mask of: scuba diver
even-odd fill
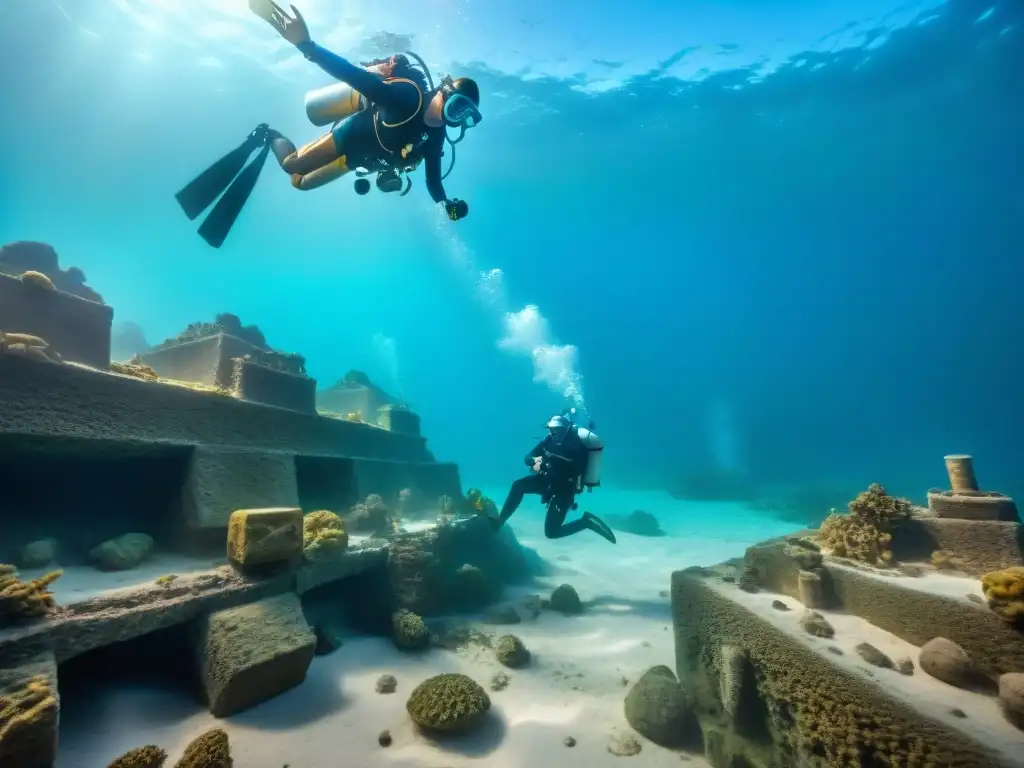
[[[574,498],[585,488],[588,492],[600,484],[602,442],[594,432],[592,422],[588,428],[578,427],[573,420],[575,408],[553,417],[546,423],[548,435],[527,454],[524,461],[532,473],[513,482],[498,518],[491,518],[496,528],[500,528],[512,515],[521,503],[525,494],[539,494],[543,503],[547,505],[544,532],[546,537],[552,539],[562,538],[590,529],[613,544],[617,538],[605,522],[589,512],[584,512],[579,519],[566,523],[565,518],[568,512],[579,507]]]
[[[481,123],[479,86],[473,79],[444,77],[436,88],[423,61],[411,53],[424,71],[418,71],[403,54],[357,66],[312,42],[304,17],[292,5],[293,18],[272,0],[249,0],[250,9],[311,61],[340,82],[306,94],[306,116],[315,126],[334,125],[327,133],[300,148],[267,124],[258,125],[245,141],[178,192],[176,198],[190,220],[194,220],[218,198],[217,204],[199,228],[199,234],[212,246],[219,249],[251,193],[270,152],[291,179],[292,186],[300,190],[316,189],[355,170],[355,191],[362,196],[371,188],[367,175],[377,172],[376,185],[383,192],[399,192],[403,197],[412,186],[407,174],[424,162],[427,189],[433,200],[443,206],[448,218],[455,222],[469,215],[466,201],[448,197],[442,184],[454,165],[454,146],[464,138],[466,130]],[[440,171],[445,141],[452,146],[452,160],[445,174]],[[459,137],[450,139],[447,128],[460,128]],[[250,154],[259,148],[260,154],[246,167]]]

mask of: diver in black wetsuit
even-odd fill
[[[442,183],[441,160],[448,127],[462,129],[459,138],[449,140],[454,144],[463,139],[466,130],[481,123],[479,86],[471,78],[445,78],[437,88],[429,90],[425,79],[402,54],[374,62],[367,68],[357,66],[312,42],[304,19],[293,5],[293,18],[272,0],[249,0],[251,10],[266,21],[308,59],[341,83],[307,95],[307,116],[316,125],[336,124],[330,131],[300,148],[266,124],[259,125],[244,142],[175,196],[190,219],[194,219],[223,192],[224,197],[200,228],[200,234],[212,245],[219,248],[251,192],[269,149],[298,190],[314,190],[358,168],[379,169],[377,184],[382,191],[394,191],[401,186],[400,173],[410,171],[424,161],[428,193],[453,222],[466,217],[469,211],[466,201],[448,197]],[[264,148],[249,168],[241,171],[253,149]],[[363,179],[357,182],[357,191],[364,195],[370,183]]]
[[[555,415],[547,423],[548,435],[527,454],[524,460],[534,473],[514,481],[498,518],[494,522],[497,529],[512,516],[521,503],[525,494],[539,494],[547,507],[544,531],[546,537],[553,539],[562,538],[587,530],[593,531],[612,543],[616,543],[616,538],[610,528],[599,518],[585,511],[579,519],[566,523],[564,519],[570,510],[576,508],[575,497],[582,488],[583,478],[587,473],[590,451],[569,418],[564,415]]]

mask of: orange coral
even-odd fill
[[[826,550],[839,557],[846,557],[874,565],[892,562],[891,541],[891,530],[894,523],[909,517],[911,506],[909,500],[889,496],[884,487],[875,483],[849,503],[847,515],[833,512],[822,524],[819,531],[819,537]]]
[[[62,571],[53,571],[29,582],[24,582],[17,578],[17,571],[12,565],[0,564],[0,627],[4,626],[20,619],[42,617],[56,606],[53,596],[47,588],[62,575]]]

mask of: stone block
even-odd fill
[[[358,385],[351,385],[345,386],[338,385],[316,392],[317,409],[345,416],[350,413],[358,413],[363,420],[369,423],[376,422],[382,408],[395,403],[395,399],[375,387],[369,387]]]
[[[301,555],[303,539],[302,526],[302,510],[298,508],[266,508],[233,511],[229,521],[227,540],[227,557],[238,566],[253,566],[277,562],[289,561]]]
[[[246,341],[224,333],[219,333],[191,341],[153,349],[140,356],[140,362],[150,367],[161,377],[181,381],[199,383],[230,390],[233,383],[233,359],[257,352],[258,348]]]
[[[185,486],[183,504],[187,526],[194,530],[227,528],[230,516],[236,509],[276,507],[299,507],[294,456],[287,453],[200,446],[194,449]]]
[[[381,545],[355,550],[348,550],[330,558],[306,563],[296,572],[296,591],[301,595],[317,587],[344,579],[375,567],[385,565],[388,560],[388,545]]]
[[[316,414],[316,380],[308,376],[274,369],[245,358],[237,358],[232,361],[232,387],[237,396],[247,401],[268,405],[308,414]]]
[[[979,576],[987,572],[1013,566],[1024,565],[1024,528],[1019,522],[981,520],[970,520],[916,516],[894,529],[892,547],[895,558],[900,561],[927,560],[937,550],[949,552],[961,561],[963,570],[972,575]]]
[[[388,405],[380,408],[378,422],[382,428],[395,432],[416,436],[421,436],[421,419],[415,412],[404,408]]]
[[[200,619],[197,641],[197,652],[200,674],[210,711],[216,717],[225,717],[245,710],[303,683],[317,643],[315,635],[306,622],[298,595],[290,592],[249,604],[212,613]]]
[[[57,688],[57,664],[53,654],[47,651],[37,651],[20,657],[8,666],[0,668],[0,768],[51,768],[56,760],[58,744],[59,700]]]
[[[960,492],[931,490],[928,494],[928,509],[934,517],[944,519],[957,519],[1020,522],[1018,511],[1012,498],[999,493],[978,491],[974,492]]]
[[[0,331],[25,334],[42,338],[66,361],[73,361],[104,370],[109,368],[113,308],[56,290],[52,290],[0,273]]]

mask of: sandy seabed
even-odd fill
[[[617,546],[589,533],[554,542],[543,539],[540,512],[528,501],[512,522],[522,544],[536,548],[556,572],[533,586],[509,592],[508,599],[535,592],[545,596],[559,583],[572,583],[587,607],[583,615],[568,618],[545,610],[537,620],[504,627],[480,627],[495,634],[512,633],[520,637],[534,657],[529,668],[506,671],[511,680],[506,690],[491,692],[492,714],[488,728],[473,736],[440,744],[417,732],[405,712],[406,697],[419,682],[440,672],[462,671],[487,688],[493,674],[503,669],[485,648],[455,653],[437,648],[421,654],[400,653],[387,638],[354,637],[331,655],[315,658],[303,685],[248,711],[219,721],[193,700],[165,690],[123,687],[97,690],[88,702],[71,702],[62,716],[59,768],[102,768],[121,753],[144,744],[158,744],[169,751],[172,766],[189,740],[210,727],[222,727],[229,733],[237,768],[334,768],[338,766],[440,768],[485,764],[493,768],[545,765],[600,767],[628,759],[633,766],[678,766],[682,756],[641,739],[642,751],[631,758],[618,757],[607,751],[611,739],[631,732],[624,720],[623,701],[629,685],[654,664],[675,665],[668,592],[671,571],[694,565],[710,565],[742,554],[746,545],[793,530],[796,526],[754,514],[732,504],[681,503],[662,494],[601,492],[581,499],[581,507],[597,514],[643,509],[656,515],[669,536],[647,539],[619,532]],[[395,674],[399,687],[393,695],[374,692],[379,675]],[[388,749],[378,745],[378,734],[387,728],[394,741]],[[708,765],[701,754],[684,755],[694,767]],[[570,735],[576,742],[571,749],[563,743]]]

